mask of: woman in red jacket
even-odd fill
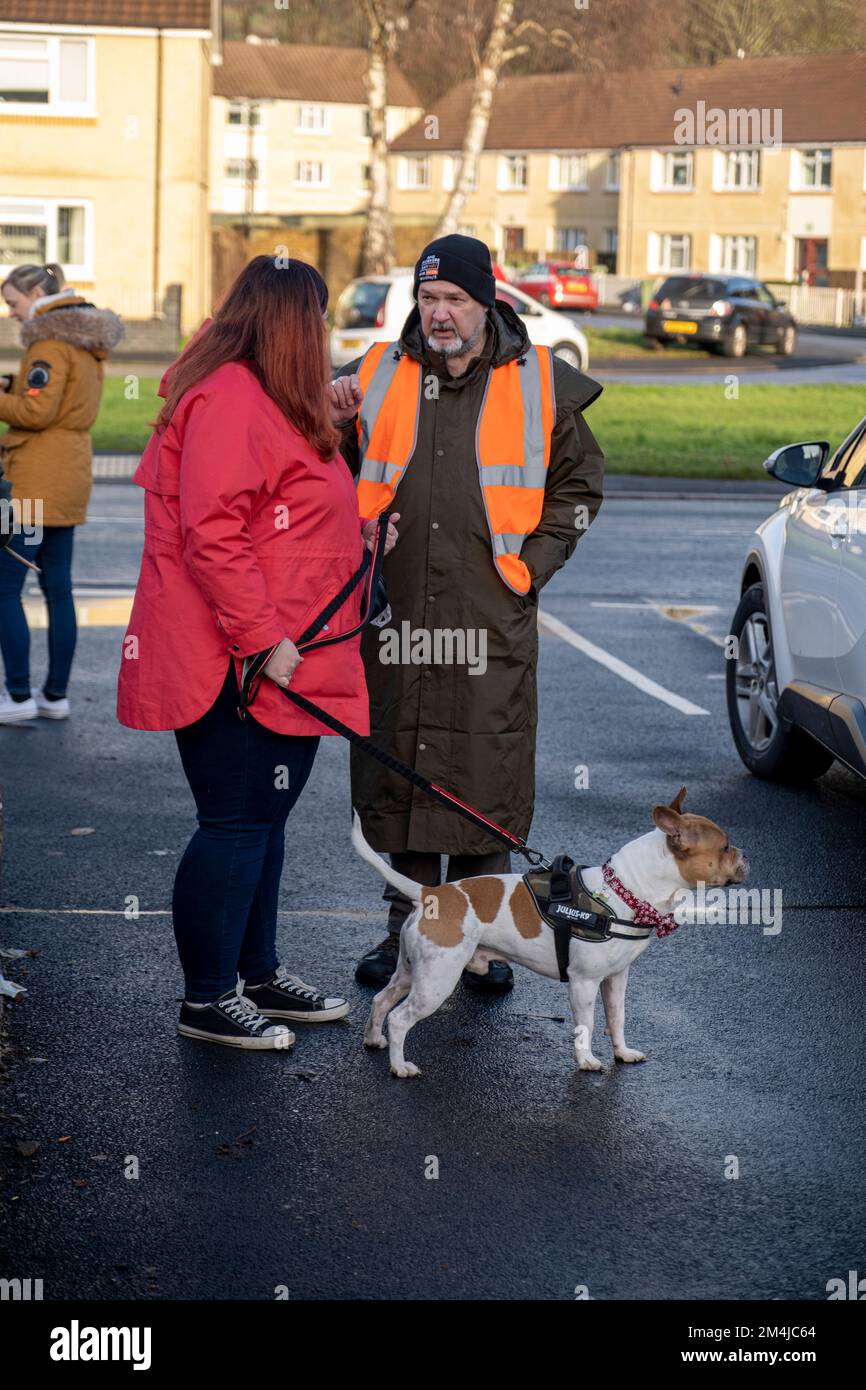
[[[341,998],[326,997],[278,965],[275,938],[285,823],[308,778],[320,736],[331,732],[285,699],[276,686],[289,684],[362,733],[369,730],[368,702],[357,637],[301,657],[293,642],[356,570],[374,525],[361,528],[353,479],[339,452],[329,380],[326,324],[327,286],[313,267],[259,256],[245,268],[212,321],[200,332],[162,382],[165,402],[134,479],[145,491],[145,537],[139,582],[122,652],[117,711],[119,722],[135,729],[174,730],[183,768],[196,802],[198,826],[180,862],[174,886],[172,919],[186,987],[177,1031],[187,1036],[245,1048],[287,1048],[295,1040],[285,1020],[322,1021],[343,1017],[350,1006]],[[273,648],[256,699],[242,720],[237,712],[243,659]],[[361,585],[330,623],[331,636],[358,623]]]

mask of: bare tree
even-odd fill
[[[390,205],[390,173],[388,153],[387,116],[387,69],[389,56],[393,51],[398,22],[388,15],[386,0],[362,0],[368,31],[368,59],[365,81],[369,118],[370,148],[370,194],[362,250],[362,271],[366,274],[380,274],[389,270],[395,259],[393,228]]]
[[[681,62],[708,65],[737,56],[758,57],[784,53],[859,48],[866,42],[866,14],[861,0],[680,0],[680,23],[671,51],[672,58]]]

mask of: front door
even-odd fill
[[[813,286],[825,286],[828,281],[828,240],[824,238],[799,238],[797,242],[797,275],[803,282]]]

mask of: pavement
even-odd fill
[[[809,788],[779,788],[750,778],[734,754],[725,713],[722,653],[747,538],[773,501],[610,497],[573,559],[544,591],[540,642],[537,807],[530,843],[593,863],[650,826],[650,808],[688,784],[687,807],[714,817],[752,859],[751,885],[783,892],[782,931],[766,935],[761,925],[685,927],[651,946],[633,969],[627,1004],[628,1042],[649,1054],[643,1066],[615,1066],[599,1026],[595,1045],[607,1068],[596,1076],[575,1071],[565,988],[519,969],[513,994],[492,1002],[460,990],[410,1040],[420,1079],[392,1080],[385,1053],[366,1054],[360,1040],[370,995],[351,975],[356,958],[382,934],[381,880],[351,852],[346,745],[326,738],[290,830],[278,925],[281,958],[304,979],[352,1000],[347,1021],[298,1031],[291,1053],[248,1055],[179,1038],[175,1030],[181,984],[168,911],[174,872],[195,822],[171,735],[123,730],[112,715],[123,611],[136,577],[141,538],[141,493],[128,485],[104,483],[94,493],[89,524],[78,533],[74,580],[88,623],[81,628],[69,721],[0,729],[6,835],[0,945],[38,952],[8,970],[31,991],[12,1017],[18,1053],[1,1096],[7,1176],[0,1190],[4,1277],[43,1278],[45,1298],[272,1300],[279,1285],[294,1299],[573,1299],[580,1284],[596,1299],[826,1299],[826,1281],[862,1267],[864,1000],[862,829],[866,785],[838,765]],[[43,637],[34,632],[34,678],[43,676]]]

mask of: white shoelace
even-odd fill
[[[320,992],[307,985],[297,977],[289,974],[285,967],[279,966],[274,978],[274,985],[285,992],[296,994],[313,1002],[325,998]]]
[[[268,1025],[268,1019],[257,1012],[252,1003],[245,996],[236,996],[228,1000],[220,1001],[219,1006],[222,1011],[243,1027],[252,1031],[257,1031],[263,1025]]]

